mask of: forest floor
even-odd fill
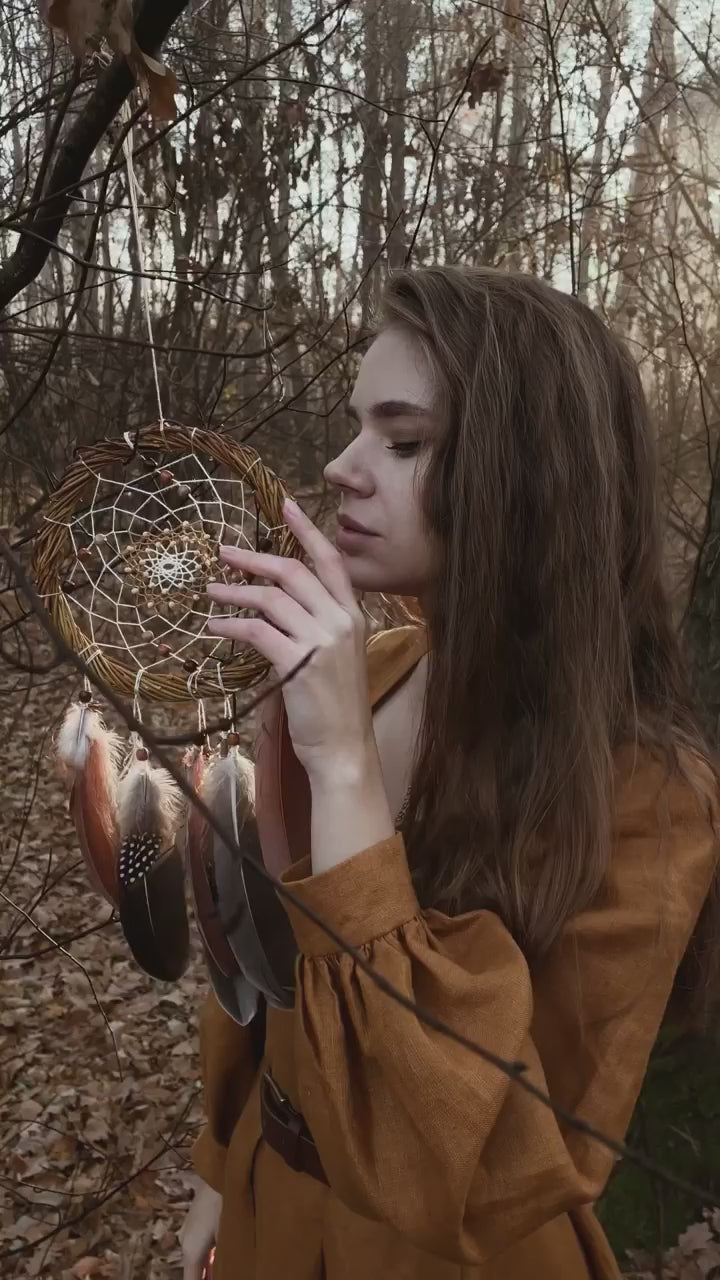
[[[75,684],[66,672],[45,677],[47,683],[25,692],[26,677],[4,675],[0,695],[0,739],[3,744],[0,887],[14,905],[0,899],[0,1272],[3,1279],[80,1280],[176,1280],[181,1274],[177,1234],[194,1186],[188,1151],[202,1123],[196,1019],[208,984],[197,944],[186,973],[176,985],[155,983],[134,964],[109,908],[87,887],[67,812],[67,795],[52,759],[51,739]],[[62,951],[48,942],[75,939]]]
[[[177,1234],[193,1190],[190,1147],[203,1122],[196,1021],[208,983],[197,944],[188,971],[175,986],[155,983],[135,966],[109,909],[88,889],[67,813],[66,793],[52,759],[52,737],[76,684],[67,672],[52,672],[28,690],[25,675],[0,674],[0,736],[5,754],[1,772],[0,877],[0,1189],[0,1273],[5,1280],[181,1280]],[[697,1280],[720,1272],[720,1213],[692,1227],[681,1247],[665,1253],[661,1272],[655,1251],[636,1256],[634,1275],[671,1280]],[[631,1234],[638,1217],[632,1189],[622,1190],[622,1171],[611,1191],[610,1234],[623,1243],[648,1243]]]

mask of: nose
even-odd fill
[[[328,484],[339,489],[353,492],[359,497],[370,497],[374,490],[374,483],[370,470],[363,463],[359,447],[359,437],[356,437],[337,457],[329,462],[324,469],[324,478]]]

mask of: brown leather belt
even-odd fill
[[[292,1170],[305,1173],[327,1185],[328,1181],[312,1136],[302,1115],[294,1109],[289,1100],[273,1079],[269,1071],[265,1071],[262,1078],[260,1092],[262,1133],[265,1140],[285,1161]]]

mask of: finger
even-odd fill
[[[280,678],[293,668],[308,652],[308,645],[298,644],[269,623],[259,618],[213,618],[208,623],[208,633],[230,639],[255,649],[270,663]]]
[[[219,583],[209,583],[206,592],[217,605],[233,606],[239,609],[259,610],[269,621],[297,640],[312,640],[317,630],[317,622],[300,604],[280,588],[260,586],[230,585]]]
[[[263,577],[280,587],[308,612],[319,619],[329,621],[333,616],[337,618],[339,609],[344,609],[310,568],[298,560],[223,545],[220,549],[221,559],[233,568],[241,570],[245,576]]]
[[[354,592],[343,558],[336,548],[292,499],[287,498],[283,505],[283,511],[288,525],[302,547],[312,561],[318,578],[337,602],[345,608],[356,609],[356,602]]]

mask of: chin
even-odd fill
[[[406,577],[383,570],[381,566],[362,561],[361,557],[354,557],[343,554],[343,559],[348,572],[353,589],[360,593],[393,595],[414,596],[418,594],[417,584],[411,584]]]

